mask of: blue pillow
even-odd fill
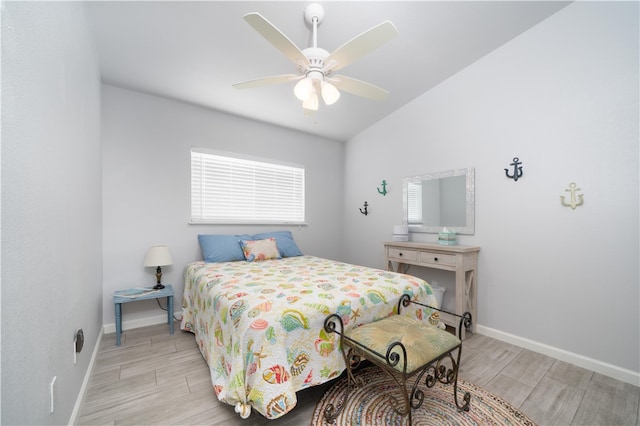
[[[275,238],[277,246],[281,256],[285,257],[302,256],[303,254],[297,246],[290,231],[276,231],[272,232],[267,232],[253,235],[252,239],[256,240],[272,238]]]
[[[210,263],[232,261],[245,260],[241,245],[240,244],[240,240],[244,240],[251,239],[251,236],[247,234],[237,235],[211,235],[199,234],[198,239],[204,261]]]

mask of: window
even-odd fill
[[[422,224],[423,219],[422,216],[422,187],[421,182],[413,183],[409,182],[407,186],[408,208],[408,224]]]
[[[239,155],[192,148],[191,153],[191,223],[257,223],[261,224],[272,223],[303,224],[305,219],[305,172],[303,167]]]

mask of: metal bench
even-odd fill
[[[420,408],[424,399],[424,393],[417,387],[425,376],[425,384],[429,389],[439,382],[449,384],[453,383],[455,404],[459,410],[469,411],[471,395],[467,392],[463,396],[461,404],[458,400],[457,380],[462,347],[462,330],[471,326],[472,317],[468,311],[461,315],[445,311],[411,300],[409,295],[404,294],[397,305],[397,314],[345,331],[341,316],[335,313],[326,317],[323,327],[327,333],[337,333],[340,337],[340,344],[347,368],[347,385],[344,399],[337,405],[328,405],[324,414],[326,421],[333,422],[341,412],[353,386],[357,386],[357,380],[353,373],[353,369],[358,367],[363,358],[378,366],[396,382],[402,393],[402,402],[389,394],[393,409],[401,416],[408,415],[409,425],[412,423],[411,410]],[[435,311],[445,312],[461,319],[457,336],[430,324],[408,316],[400,315],[401,307],[407,307],[412,303]],[[412,384],[409,379],[417,375]],[[454,360],[454,354],[457,350],[457,355]],[[411,388],[409,393],[408,382]]]

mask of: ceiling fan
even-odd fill
[[[283,33],[259,13],[249,13],[243,17],[253,28],[297,66],[298,74],[287,74],[271,76],[234,84],[234,88],[243,89],[275,84],[297,81],[294,90],[295,96],[301,101],[305,114],[313,114],[319,108],[319,96],[328,106],[334,103],[340,98],[340,91],[375,100],[383,100],[388,96],[389,92],[372,84],[350,77],[332,74],[351,64],[393,38],[397,35],[397,28],[389,21],[385,21],[373,27],[350,40],[331,53],[317,46],[317,28],[324,18],[324,9],[320,4],[311,3],[304,10],[305,21],[313,27],[313,46],[301,50]]]

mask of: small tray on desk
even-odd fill
[[[161,291],[158,289],[153,289],[152,287],[144,288],[133,288],[124,290],[116,291],[113,296],[132,298],[136,298]]]

